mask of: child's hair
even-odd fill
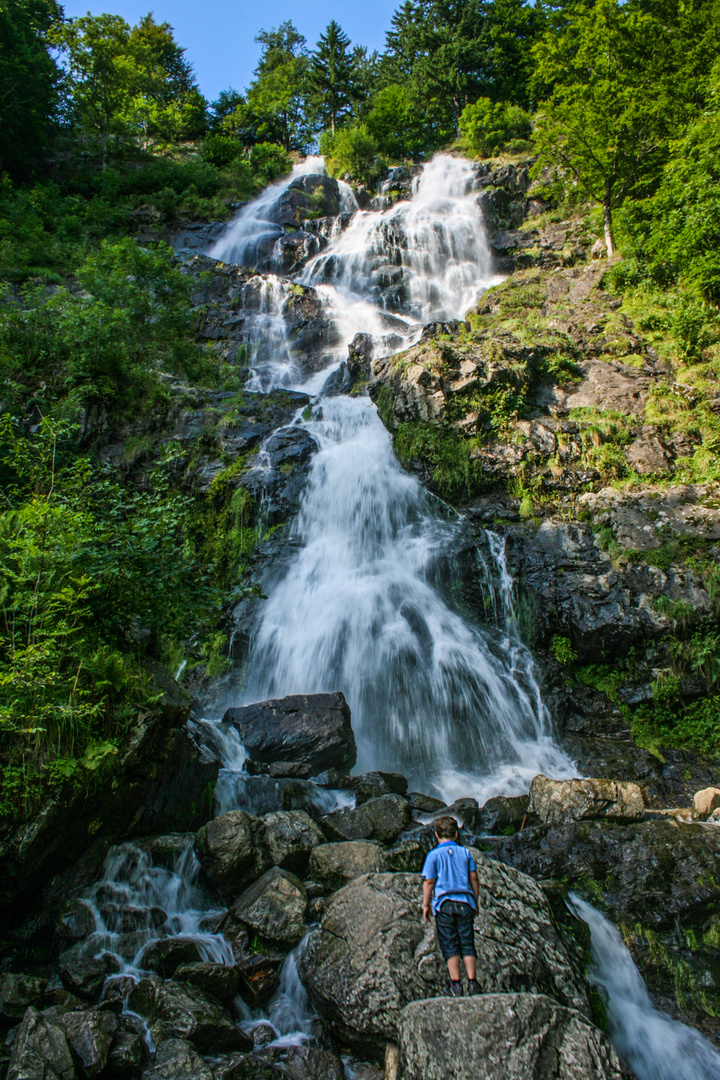
[[[435,822],[435,827],[436,835],[441,839],[453,839],[458,833],[458,822],[450,815],[437,818]]]

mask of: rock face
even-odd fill
[[[89,1080],[101,1074],[105,1068],[113,1039],[118,1026],[118,1021],[114,1013],[97,1009],[79,1013],[68,1013],[62,1018],[69,1044],[74,1055],[80,1066],[81,1074]]]
[[[262,820],[237,809],[220,815],[198,831],[195,841],[195,849],[206,876],[210,883],[224,893],[229,894],[235,893],[264,872],[272,864],[266,841]]]
[[[396,1038],[400,1012],[409,1002],[444,993],[448,974],[438,946],[434,926],[421,920],[421,877],[416,874],[367,874],[346,886],[329,899],[320,927],[311,933],[299,959],[299,973],[318,1011],[333,1026],[351,1035],[359,1044],[375,1044]],[[552,995],[559,1002],[587,1013],[586,996],[574,973],[564,947],[552,923],[546,899],[535,882],[477,854],[480,883],[480,911],[475,925],[479,980],[484,993],[520,991]]]
[[[133,990],[129,999],[129,1007],[147,1019],[155,1043],[174,1038],[189,1040],[200,1053],[207,1054],[247,1049],[251,1049],[251,1040],[240,1031],[223,1010],[194,987],[171,982],[158,982],[145,978]]]
[[[313,850],[310,860],[310,872],[312,879],[332,890],[339,889],[351,881],[365,874],[384,873],[389,867],[388,853],[379,843],[368,841],[349,841],[351,842],[327,843]]]
[[[300,879],[287,871],[274,867],[238,897],[230,910],[233,917],[247,927],[248,931],[275,945],[289,949],[298,944],[306,932],[309,911],[307,893]]]
[[[274,865],[299,874],[304,873],[307,869],[309,859],[313,850],[320,844],[324,843],[324,837],[321,831],[305,811],[279,811],[267,815],[263,818],[268,849]]]
[[[15,1036],[6,1080],[75,1080],[76,1075],[74,1063],[63,1025],[60,1020],[44,1017],[38,1010],[31,1006],[27,1010]]]
[[[536,815],[542,823],[557,824],[578,820],[605,818],[616,821],[640,821],[646,812],[641,788],[636,783],[594,779],[555,781],[541,775],[534,778],[531,785],[528,812]]]
[[[348,772],[356,761],[356,748],[350,720],[350,711],[342,693],[288,697],[239,708],[231,708],[224,714],[223,721],[237,728],[242,741],[252,760],[269,764],[282,761],[302,762],[311,765],[316,773],[332,767]]]
[[[403,1080],[464,1080],[542,1080],[628,1080],[629,1075],[621,1066],[616,1053],[600,1031],[575,1010],[564,1007],[545,995],[521,993],[517,994],[491,994],[458,1001],[438,998],[410,1003],[401,1013],[398,1024]]]
[[[408,827],[413,819],[409,805],[405,799],[398,795],[385,795],[368,801],[353,809],[343,810],[324,817],[321,823],[324,831],[332,840],[376,840],[382,843],[392,843],[402,831]]]
[[[17,974],[5,973],[0,976],[0,1023],[3,1027],[12,1026],[22,1019],[28,1006],[41,1006],[47,980],[41,978]]]

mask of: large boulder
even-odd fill
[[[312,853],[310,859],[310,877],[331,890],[337,890],[360,876],[371,873],[382,873],[389,869],[388,853],[379,843],[372,841],[345,841],[347,842],[328,843],[316,848]]]
[[[400,833],[409,827],[412,821],[412,814],[408,802],[399,795],[385,795],[370,800],[355,808],[339,811],[324,817],[321,822],[322,827],[328,837],[336,841],[375,840],[385,844],[391,844]]]
[[[263,819],[268,850],[273,864],[302,875],[307,869],[311,852],[325,840],[323,833],[305,811],[279,811],[265,815]]]
[[[177,936],[170,936],[150,942],[141,955],[138,966],[145,970],[153,971],[165,978],[171,978],[180,964],[191,964],[202,960],[202,955],[198,944],[194,939]]]
[[[242,923],[252,934],[256,934],[266,941],[284,948],[291,948],[297,945],[307,931],[309,912],[307,891],[298,877],[284,870],[274,867],[239,896],[230,910],[233,918]]]
[[[39,977],[8,973],[3,973],[0,977],[0,1026],[13,1026],[22,1019],[28,1006],[41,1006],[47,980]]]
[[[404,1080],[499,1080],[590,1080],[627,1080],[628,1075],[621,1066],[616,1053],[601,1032],[576,1011],[560,1005],[551,998],[540,994],[519,993],[483,995],[458,1001],[440,998],[413,1002],[402,1011],[397,1024]]]
[[[528,809],[528,813],[537,815],[542,823],[558,824],[578,820],[604,818],[617,821],[637,821],[642,819],[646,811],[641,788],[637,784],[626,781],[614,781],[602,779],[583,779],[556,781],[538,774],[532,781]]]
[[[118,1021],[114,1012],[98,1009],[93,1009],[83,1012],[70,1012],[62,1017],[68,1043],[78,1064],[81,1075],[89,1080],[100,1075],[106,1066],[112,1042],[118,1027]]]
[[[211,1069],[203,1060],[190,1043],[183,1039],[175,1038],[166,1041],[158,1049],[154,1067],[143,1074],[143,1080],[214,1080],[214,1075]]]
[[[232,810],[215,818],[199,830],[195,839],[195,851],[208,881],[223,894],[233,895],[259,876],[273,864],[267,847],[264,826],[261,820],[243,811]]]
[[[243,744],[252,760],[269,764],[284,761],[310,764],[316,773],[332,767],[348,772],[356,762],[356,747],[351,725],[350,710],[341,692],[303,696],[297,695],[227,710],[222,721],[237,728]]]
[[[239,974],[237,968],[233,966],[206,961],[182,964],[175,970],[174,977],[176,981],[189,983],[198,988],[201,992],[214,998],[227,1005],[231,1005],[239,991]]]
[[[240,1031],[223,1010],[194,987],[169,981],[159,982],[152,979],[143,979],[130,994],[128,1003],[130,1008],[148,1021],[150,1032],[155,1042],[176,1038],[189,1040],[201,1054],[209,1054],[248,1049],[252,1046],[251,1040]]]
[[[345,777],[340,785],[343,789],[352,791],[355,795],[358,806],[372,799],[389,794],[406,795],[408,786],[407,780],[402,774],[376,771],[354,776]]]
[[[377,1044],[396,1038],[399,1014],[409,1002],[444,993],[447,983],[447,970],[439,949],[433,922],[423,922],[421,912],[421,878],[417,873],[368,874],[348,884],[328,900],[320,927],[310,934],[298,960],[301,978],[319,1012],[344,1037],[361,1044]],[[513,992],[544,993],[586,1014],[588,1007],[585,992],[552,921],[545,894],[531,878],[475,853],[480,884],[479,914],[474,925],[479,960],[478,977],[483,993]]]
[[[74,1063],[63,1025],[59,1019],[43,1016],[36,1008],[29,1006],[15,1036],[6,1080],[75,1080],[76,1074]]]

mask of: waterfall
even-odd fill
[[[293,533],[294,558],[263,583],[268,596],[259,613],[243,684],[230,694],[225,704],[241,704],[285,694],[342,690],[350,703],[358,746],[358,770],[381,768],[403,771],[413,785],[448,800],[473,793],[481,802],[495,794],[526,792],[533,775],[573,776],[573,765],[554,743],[529,654],[508,622],[503,633],[473,627],[458,614],[439,589],[441,565],[459,544],[463,527],[460,517],[449,517],[396,460],[389,435],[367,396],[321,397],[310,419],[302,420],[319,445]],[[299,281],[316,288],[340,341],[322,376],[300,388],[317,392],[328,372],[346,357],[347,344],[358,331],[371,334],[381,348],[390,330],[397,347],[411,345],[428,322],[460,318],[494,279],[483,220],[473,189],[474,170],[468,161],[439,154],[416,178],[412,198],[383,211],[361,211],[305,268]],[[243,217],[243,235],[254,235],[270,202],[263,196]],[[238,220],[211,253],[226,260],[238,250]],[[506,615],[513,592],[499,546],[494,552]],[[263,368],[263,383],[287,384],[287,366],[283,360]]]
[[[610,1037],[621,1055],[630,1066],[638,1080],[720,1080],[720,1052],[697,1031],[654,1009],[644,983],[617,929],[588,903],[571,893],[571,906],[575,913],[588,924],[591,934],[593,965],[590,982],[600,988],[606,998]]]

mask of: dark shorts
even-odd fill
[[[441,951],[445,960],[455,956],[476,956],[474,940],[474,923],[475,911],[469,904],[451,900],[446,900],[442,904],[435,915],[437,934]]]

